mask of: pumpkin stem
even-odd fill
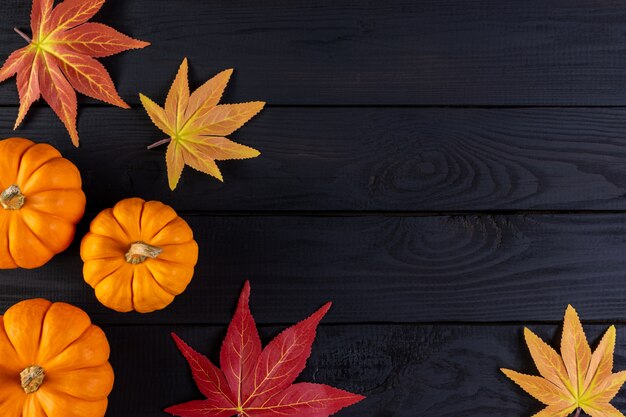
[[[125,258],[127,262],[134,265],[139,264],[143,262],[148,258],[155,259],[163,252],[164,249],[150,245],[144,242],[139,241],[131,244],[129,251],[125,254]]]
[[[21,385],[24,391],[28,394],[36,392],[42,384],[45,377],[45,373],[43,368],[37,365],[33,365],[26,368],[20,373]]]
[[[11,210],[19,210],[23,206],[25,202],[25,198],[20,189],[17,185],[12,185],[9,187],[0,194],[0,203],[4,209]]]

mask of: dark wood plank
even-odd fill
[[[626,46],[623,35],[626,23],[626,4],[617,1],[601,2],[590,0],[534,0],[505,2],[498,0],[390,0],[385,2],[354,0],[281,0],[259,3],[248,0],[223,1],[217,0],[162,0],[140,1],[109,0],[95,20],[112,25],[136,37],[153,42],[153,46],[143,51],[129,53],[106,60],[124,98],[137,104],[139,90],[157,98],[163,97],[184,55],[191,59],[194,81],[199,82],[225,68],[234,67],[238,70],[228,98],[240,100],[263,99],[275,104],[438,104],[623,105],[626,101]],[[24,41],[11,31],[14,26],[27,28],[30,3],[22,0],[3,0],[0,4],[0,55],[3,59],[14,49],[24,45]],[[4,85],[0,89],[0,103],[14,104],[17,99],[14,86]]]
[[[366,395],[366,400],[339,413],[336,417],[361,416],[387,416],[391,417],[422,416],[444,417],[470,415],[477,417],[528,417],[541,409],[541,404],[530,397],[500,373],[499,368],[506,367],[527,373],[537,374],[524,343],[521,326],[437,326],[361,325],[357,326],[323,326],[319,329],[312,355],[300,380],[329,384]],[[108,415],[119,417],[149,417],[166,416],[160,410],[171,405],[202,397],[193,384],[185,361],[180,355],[168,335],[173,330],[203,354],[208,355],[217,363],[225,327],[196,326],[148,327],[117,326],[105,328],[112,346],[112,361],[117,377]],[[619,325],[614,368],[618,370],[626,369],[626,328]],[[560,332],[557,325],[545,326],[531,325],[531,329],[558,348]],[[585,326],[588,337],[596,341],[609,325]],[[280,328],[265,328],[261,330],[266,342],[278,332]],[[626,401],[621,394],[612,403],[622,410],[626,410]]]
[[[5,308],[20,299],[40,296],[79,304],[102,323],[227,323],[230,319],[232,306],[244,280],[251,279],[253,286],[253,302],[258,320],[266,324],[298,321],[328,300],[336,302],[328,322],[343,323],[381,322],[481,322],[543,320],[560,320],[563,304],[569,302],[584,310],[588,320],[626,320],[626,256],[626,215],[584,215],[402,217],[234,217],[186,216],[200,245],[201,259],[190,287],[166,311],[143,315],[113,313],[98,304],[91,289],[81,280],[82,264],[78,255],[78,243],[45,267],[32,271],[0,271],[0,307]],[[85,221],[77,233],[82,237],[86,227]]]
[[[262,151],[261,157],[253,160],[221,162],[226,180],[224,184],[187,168],[178,189],[170,193],[166,178],[164,148],[147,151],[145,147],[163,136],[143,111],[91,108],[82,110],[79,124],[83,145],[78,151],[72,146],[66,133],[49,109],[37,109],[24,128],[16,132],[9,130],[17,109],[3,107],[0,111],[0,137],[17,134],[51,143],[77,164],[83,173],[90,211],[94,212],[113,205],[122,198],[138,195],[148,199],[159,199],[183,211],[354,211],[424,211],[561,209],[576,210],[589,209],[626,210],[626,109],[378,109],[270,108],[233,137]]]

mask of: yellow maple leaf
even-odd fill
[[[170,137],[149,146],[150,149],[165,143],[169,143],[166,155],[169,185],[173,191],[176,187],[185,165],[223,181],[222,175],[215,161],[253,158],[259,156],[260,152],[252,148],[234,142],[225,137],[238,129],[263,109],[265,102],[251,102],[235,104],[218,104],[233,71],[229,69],[221,72],[191,94],[188,79],[188,62],[185,58],[172,85],[163,108],[144,95],[140,94],[141,102],[155,125]]]
[[[575,411],[577,416],[583,411],[591,417],[624,417],[622,413],[614,407],[610,403],[626,380],[626,371],[612,373],[616,331],[615,326],[611,326],[603,336],[595,351],[592,353],[575,309],[571,305],[566,308],[561,344],[561,355],[526,327],[524,331],[524,336],[534,362],[541,376],[526,375],[507,369],[500,369],[504,374],[529,394],[548,406],[532,417],[565,417]]]

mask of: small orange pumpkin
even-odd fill
[[[198,247],[193,238],[193,232],[186,222],[170,207],[158,201],[145,201],[139,198],[133,198],[120,201],[114,208],[102,211],[91,223],[90,231],[84,238],[81,245],[81,256],[84,262],[83,272],[85,281],[95,289],[96,296],[101,303],[114,310],[121,312],[135,311],[145,313],[163,309],[172,302],[175,296],[181,294],[191,281],[198,258]]]
[[[41,299],[33,299],[20,302],[7,310],[4,316],[0,316],[0,399],[0,415],[6,417],[104,417],[108,402],[107,398],[113,388],[114,374],[108,361],[110,350],[106,336],[100,328],[92,324],[87,314],[79,308],[63,303],[54,303]]]
[[[0,269],[11,269],[19,267],[30,269],[42,266],[55,255],[67,249],[74,237],[76,225],[84,214],[86,199],[81,187],[82,183],[80,173],[73,163],[63,158],[55,148],[46,144],[36,144],[29,140],[18,138],[11,138],[0,141],[0,247],[4,248],[0,253]]]

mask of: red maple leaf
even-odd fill
[[[250,284],[246,282],[241,294],[235,314],[230,324],[220,352],[221,370],[212,364],[209,359],[195,351],[176,335],[172,335],[178,347],[190,365],[193,377],[199,389],[207,398],[169,407],[164,411],[180,417],[230,417],[234,415],[253,417],[271,417],[295,415],[302,417],[327,417],[343,408],[359,402],[366,397],[321,384],[309,383],[293,383],[305,367],[315,337],[318,324],[330,308],[329,302],[308,318],[282,332],[263,349],[254,319],[249,309]]]

